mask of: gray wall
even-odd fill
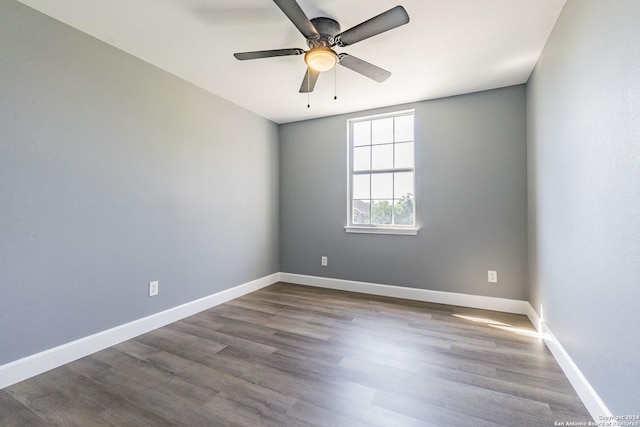
[[[280,249],[281,271],[285,272],[445,291],[519,299],[527,299],[526,269],[526,137],[524,85],[379,110],[280,125]],[[347,119],[384,111],[396,111],[408,108],[416,108],[417,217],[420,227],[419,236],[349,234],[345,232],[347,195]],[[499,284],[487,284],[488,269],[498,270]],[[321,255],[329,256],[328,268],[319,266]]]
[[[278,271],[278,126],[143,62],[15,2],[0,0],[0,364],[184,303]],[[160,280],[160,296],[146,297],[148,281]]]
[[[640,410],[640,332],[640,171],[640,5],[638,1],[569,0],[550,37],[527,88],[528,105],[529,231],[531,302],[538,311],[542,308],[545,321],[613,414],[638,414]]]

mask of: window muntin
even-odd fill
[[[349,211],[348,226],[355,227],[386,228],[414,228],[415,223],[414,110],[349,120]]]

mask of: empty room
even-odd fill
[[[0,0],[0,426],[9,426],[619,426],[640,426],[640,126],[640,3],[636,0],[249,0],[236,3],[228,0]]]

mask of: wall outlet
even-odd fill
[[[326,256],[322,256],[321,259],[321,265],[325,267],[328,265],[328,257]]]
[[[498,282],[497,277],[497,271],[489,270],[488,273],[488,282],[491,283],[496,283]]]
[[[149,297],[158,295],[159,289],[159,282],[157,281],[153,281],[149,283]]]

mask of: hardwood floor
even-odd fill
[[[78,425],[157,426],[428,426],[553,426],[555,421],[593,421],[545,345],[524,316],[278,283],[12,386],[0,391],[0,426]]]

